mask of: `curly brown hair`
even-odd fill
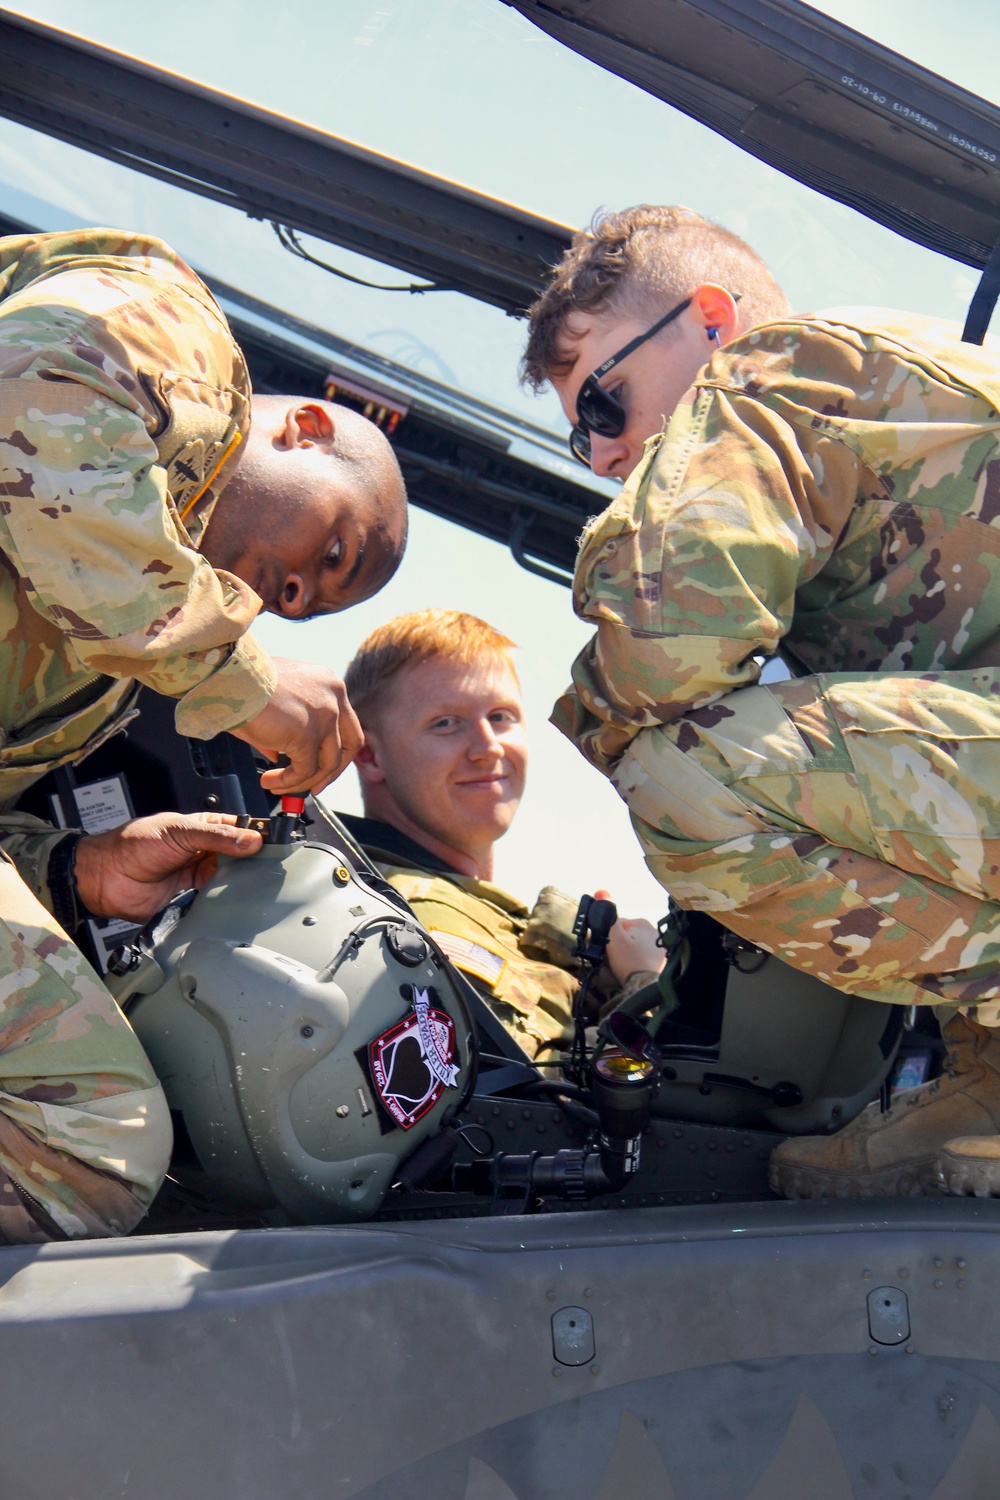
[[[560,377],[569,374],[576,360],[569,320],[574,313],[613,311],[655,320],[674,301],[680,301],[703,282],[714,282],[740,294],[740,328],[748,328],[789,313],[788,300],[759,256],[738,236],[687,207],[642,204],[616,213],[606,212],[596,215],[590,227],[577,233],[544,292],[529,310],[528,341],[520,366],[521,381],[538,393],[554,375]]]

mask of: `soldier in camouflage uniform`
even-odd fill
[[[873,1107],[834,1139],[789,1141],[775,1153],[771,1181],[789,1194],[1000,1191],[1000,901],[1000,365],[995,354],[961,343],[956,328],[917,316],[860,309],[794,317],[752,250],[687,210],[640,209],[609,216],[577,241],[534,313],[525,370],[536,385],[550,378],[596,470],[628,478],[619,497],[583,533],[575,579],[575,611],[597,627],[553,719],[626,800],[649,866],[682,907],[704,910],[766,951],[842,990],[896,1003],[945,1005],[965,1013],[946,1028],[953,1047],[946,1075],[883,1116]],[[757,687],[762,659],[778,653],[796,676],[790,682]],[[612,356],[679,303],[672,325],[617,360]],[[621,412],[588,387],[590,371]]]
[[[129,1025],[69,937],[77,919],[88,914],[145,920],[201,874],[204,857],[253,853],[261,841],[222,818],[162,814],[95,837],[57,829],[17,811],[17,798],[52,767],[79,761],[129,721],[140,683],[177,700],[177,729],[200,739],[229,729],[269,753],[284,751],[291,764],[264,777],[275,790],[320,789],[361,739],[338,679],[323,669],[271,662],[247,630],[262,605],[296,617],[342,607],[378,588],[398,561],[403,533],[401,483],[380,433],[352,415],[290,398],[253,401],[243,358],[213,297],[184,262],[157,239],[97,230],[0,240],[0,1079],[0,1242],[125,1233],[142,1217],[167,1167],[172,1133],[162,1092]]]
[[[367,636],[347,669],[346,682],[367,737],[357,760],[366,817],[344,819],[375,862],[528,1055],[551,1061],[572,1038],[572,1006],[580,984],[572,928],[578,901],[546,886],[532,910],[492,882],[494,845],[510,825],[523,792],[527,757],[520,689],[511,657],[513,642],[476,617],[453,611],[427,610],[394,619]],[[622,919],[612,931],[608,960],[593,992],[594,1007],[654,980],[664,960],[653,927],[647,921]]]

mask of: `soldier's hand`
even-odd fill
[[[256,853],[263,843],[259,832],[237,828],[232,815],[164,813],[137,819],[109,832],[80,838],[76,852],[76,881],[80,897],[94,915],[146,923],[181,890],[201,887],[214,873],[219,853],[240,857]]]
[[[607,961],[619,983],[624,984],[633,973],[658,974],[665,962],[665,952],[657,943],[658,933],[656,927],[645,918],[619,918],[611,929],[607,950]],[[596,898],[610,900],[609,893],[603,890],[595,892]]]
[[[249,722],[231,732],[271,758],[287,755],[289,765],[264,772],[261,785],[274,794],[317,793],[335,779],[350,763],[363,743],[363,732],[348,699],[343,682],[327,668],[290,660],[277,660],[278,685],[265,709]]]

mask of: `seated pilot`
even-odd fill
[[[495,844],[511,824],[524,789],[527,753],[520,687],[511,655],[514,643],[480,619],[460,612],[430,609],[398,617],[368,634],[348,668],[345,681],[366,737],[357,759],[365,816],[343,818],[353,834],[530,1057],[554,1055],[571,1037],[571,1010],[578,983],[571,930],[577,901],[547,886],[533,910],[492,883]],[[616,1000],[654,979],[664,960],[653,925],[643,918],[616,923],[599,983],[598,1003]]]

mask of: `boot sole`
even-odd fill
[[[940,1192],[955,1196],[972,1196],[978,1198],[1000,1197],[1000,1162],[962,1158],[943,1153],[937,1160],[937,1174]]]
[[[870,1172],[839,1172],[772,1161],[769,1170],[769,1182],[773,1192],[790,1199],[842,1199],[921,1196],[938,1196],[954,1190],[946,1187],[939,1156],[931,1156]],[[1000,1172],[995,1180],[1000,1193]]]

